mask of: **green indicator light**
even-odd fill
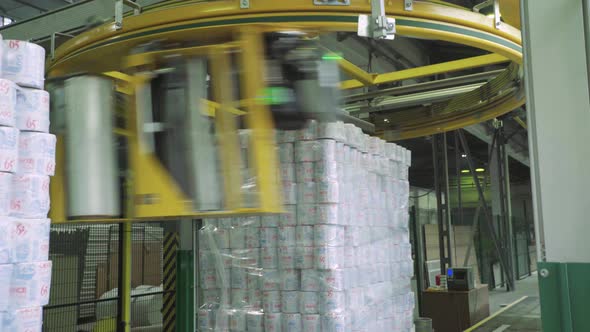
[[[322,56],[322,60],[342,60],[343,58],[343,57],[337,54],[326,54]]]
[[[258,98],[260,103],[267,105],[278,105],[287,103],[293,99],[290,90],[286,88],[282,87],[269,87],[264,89],[260,97]]]

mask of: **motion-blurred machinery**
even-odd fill
[[[274,129],[300,129],[307,119],[361,121],[340,110],[340,90],[372,86],[468,68],[510,62],[503,72],[480,87],[443,102],[428,104],[428,112],[401,111],[392,118],[393,127],[377,134],[389,140],[432,134],[487,120],[522,105],[525,100],[520,90],[519,67],[521,60],[520,31],[506,24],[496,26],[495,21],[483,15],[429,1],[373,1],[374,5],[360,0],[332,1],[298,0],[279,2],[269,0],[237,1],[171,1],[116,17],[114,21],[88,30],[60,46],[47,66],[50,88],[53,92],[52,131],[59,135],[56,177],[52,181],[52,220],[123,221],[282,212],[281,187],[277,180],[278,165]],[[368,73],[334,53],[318,47],[317,39],[323,32],[352,32],[378,39],[390,38],[393,33],[400,36],[443,40],[480,48],[491,53],[468,59],[387,73]],[[340,81],[342,73],[352,79]]]
[[[276,180],[275,128],[291,130],[301,129],[310,118],[326,121],[337,120],[339,112],[339,71],[337,62],[332,59],[324,59],[314,40],[299,32],[257,33],[245,34],[247,44],[260,46],[249,52],[232,43],[215,46],[179,48],[177,44],[154,42],[138,46],[126,57],[128,72],[98,75],[76,75],[54,83],[56,103],[57,132],[64,135],[66,168],[62,170],[67,190],[54,193],[53,220],[80,219],[90,220],[120,218],[130,215],[140,218],[156,218],[218,214],[277,213],[282,211],[280,185]],[[253,155],[245,155],[246,148],[245,144],[251,144]],[[240,67],[258,69],[241,71]]]

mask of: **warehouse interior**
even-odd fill
[[[585,302],[589,295],[590,250],[586,236],[590,230],[586,209],[590,179],[585,142],[590,141],[590,1],[472,0],[139,0],[1,0],[0,5],[0,141],[0,180],[0,216],[4,221],[0,244],[0,331],[45,331],[102,332],[118,331],[321,332],[590,331]],[[34,265],[36,270],[25,278],[22,271]],[[18,135],[12,148],[9,133]],[[24,179],[34,183],[22,190]]]

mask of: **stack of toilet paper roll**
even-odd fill
[[[47,217],[50,203],[49,194],[50,176],[54,175],[56,137],[49,133],[49,94],[43,90],[44,58],[44,49],[37,45],[23,41],[3,40],[0,45],[2,59],[0,69],[0,301],[1,331],[40,331],[42,324],[42,306],[47,304],[49,299],[52,262],[48,261],[50,225],[50,221]]]
[[[321,123],[310,121],[304,130],[277,132],[280,173],[284,192],[285,214],[233,218],[205,219],[199,234],[200,308],[198,315],[199,331],[310,332],[368,331],[373,332],[392,331],[401,332],[412,331],[414,298],[410,285],[413,268],[408,228],[408,168],[410,164],[410,152],[399,146],[366,135],[357,127],[339,122]]]

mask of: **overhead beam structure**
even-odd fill
[[[127,61],[148,60],[150,53],[138,54],[128,57],[134,47],[157,40],[173,43],[182,47],[176,49],[170,48],[163,52],[185,54],[182,46],[194,44],[216,46],[230,43],[236,32],[258,28],[265,32],[288,30],[308,31],[314,34],[325,32],[356,32],[358,16],[371,12],[370,4],[361,0],[352,0],[348,6],[329,6],[315,5],[306,0],[294,0],[287,3],[270,0],[257,0],[256,5],[246,9],[240,8],[239,3],[190,1],[179,4],[168,2],[147,9],[140,15],[128,16],[122,21],[122,28],[111,22],[85,32],[78,37],[67,41],[56,50],[54,59],[47,64],[49,77],[58,77],[84,71],[108,72],[122,70],[121,65]],[[387,73],[370,73],[345,60],[339,62],[343,72],[355,78],[351,83],[343,83],[344,87],[360,87],[394,82],[402,80],[413,80],[444,73],[503,63],[510,63],[502,73],[483,86],[454,97],[448,101],[433,103],[427,112],[401,113],[391,123],[395,125],[385,131],[384,137],[393,140],[415,137],[452,130],[493,118],[515,109],[524,103],[524,97],[520,90],[519,66],[521,61],[520,31],[504,23],[496,26],[493,19],[481,14],[435,2],[415,2],[412,11],[406,11],[403,2],[392,2],[385,4],[386,15],[396,18],[396,34],[401,37],[429,39],[455,43],[477,48],[490,53],[486,55]]]
[[[34,3],[28,1],[22,0],[13,0],[16,2],[21,4],[22,5],[38,10],[42,12],[46,12],[49,10],[45,8],[37,5]]]
[[[18,21],[0,29],[0,33],[4,39],[9,39],[32,40],[37,41],[49,39],[53,32],[59,32],[65,33],[79,31],[92,24],[101,23],[114,17],[115,9],[114,1],[81,1],[49,12],[43,10],[45,13],[26,20]],[[143,6],[147,6],[162,2],[162,0],[137,0],[138,3]],[[98,22],[90,22],[88,18],[93,18]]]
[[[509,141],[505,148],[508,155],[527,167],[530,167],[530,161],[528,151],[523,151],[517,147],[517,145],[512,143]],[[463,128],[468,132],[474,136],[487,143],[490,144],[492,143],[493,134],[482,124],[475,124],[470,126]]]
[[[340,88],[349,89],[360,88],[364,86],[376,85],[401,81],[406,80],[432,76],[439,74],[449,73],[457,71],[470,69],[509,62],[508,58],[495,54],[485,55],[458,60],[397,71],[389,73],[379,74],[370,74],[357,67],[352,67],[348,64],[340,63],[342,70],[357,79],[343,81]]]

